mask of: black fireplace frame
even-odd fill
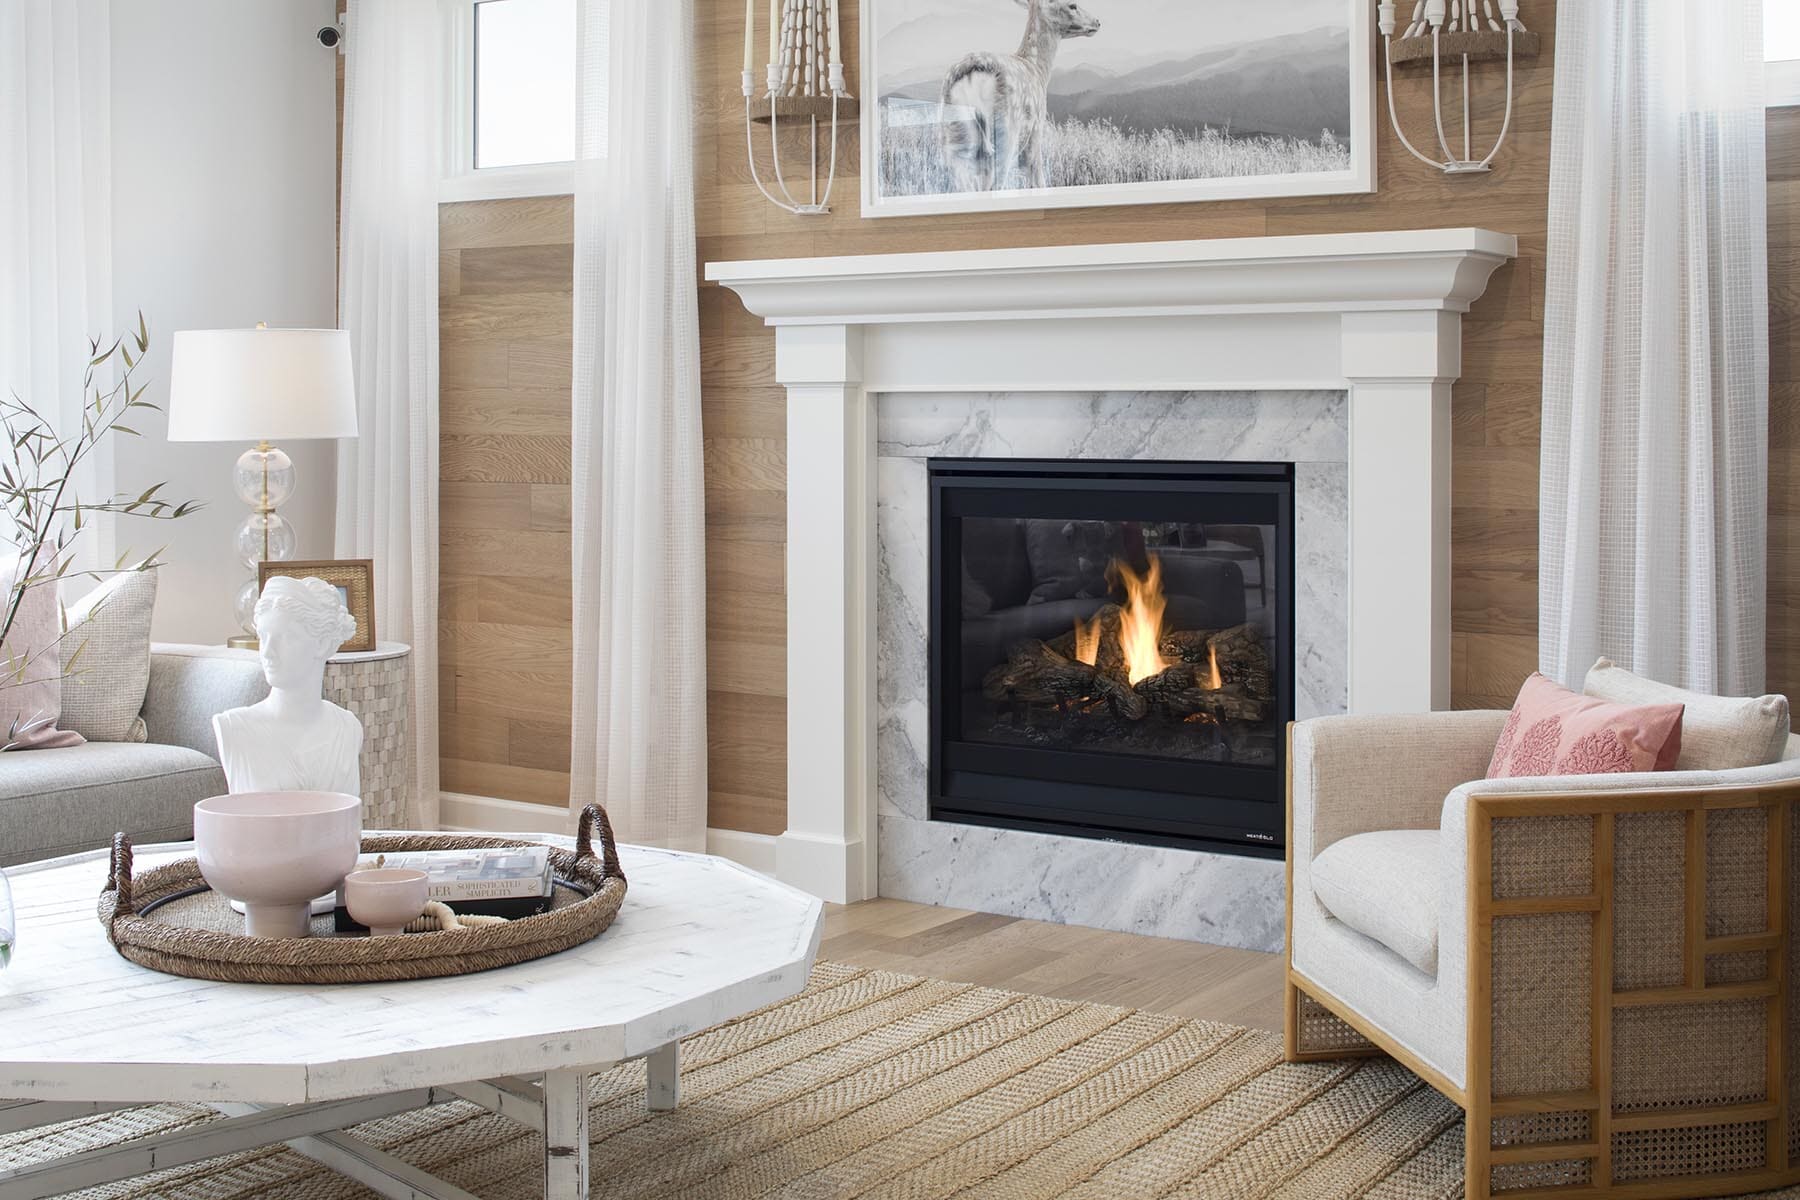
[[[1275,720],[1284,728],[1294,712],[1294,468],[1292,463],[1242,462],[1097,461],[929,458],[929,807],[933,820],[1276,858],[1285,854],[1287,775],[1285,751],[1271,768],[1195,762],[1113,752],[992,745],[945,736],[960,727],[961,690],[944,682],[961,678],[961,640],[946,629],[961,613],[961,516],[1039,515],[1023,508],[1035,493],[1083,491],[1083,513],[1096,519],[1227,520],[1217,514],[1221,498],[1237,497],[1246,512],[1273,513],[1276,536],[1271,560],[1282,583],[1274,597]],[[1133,786],[1118,783],[1121,760],[1132,764]],[[1190,495],[1196,507],[1184,515],[1179,506]],[[1146,497],[1159,511],[1145,512]]]

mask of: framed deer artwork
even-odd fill
[[[1372,192],[1375,188],[1372,0],[863,0],[863,214],[869,217]]]

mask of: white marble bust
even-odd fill
[[[215,736],[231,793],[307,789],[361,795],[359,761],[364,732],[356,715],[322,698],[325,661],[355,632],[355,623],[336,588],[320,579],[276,577],[267,582],[253,611],[263,670],[272,692],[256,704],[223,712],[214,717]]]

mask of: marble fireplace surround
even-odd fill
[[[777,877],[836,903],[869,898],[893,871],[877,872],[877,395],[906,393],[1085,393],[1342,392],[1347,421],[1348,543],[1346,700],[1350,712],[1394,712],[1446,707],[1449,699],[1450,386],[1460,372],[1460,319],[1498,267],[1516,255],[1516,238],[1480,228],[712,263],[705,272],[777,330],[776,377],[787,390],[787,695],[807,699],[787,720],[788,826],[774,846]],[[1263,944],[1279,914],[1185,932],[1133,919],[1134,928],[1248,944]],[[1178,851],[1199,876],[1253,861]],[[912,820],[941,827],[965,852],[999,831]],[[1015,834],[1050,844],[1049,856],[1078,839]],[[943,850],[894,845],[898,858]],[[831,721],[825,696],[840,697],[841,720]],[[1256,875],[1249,900],[1269,884]]]

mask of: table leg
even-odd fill
[[[578,1069],[547,1071],[542,1083],[545,1126],[545,1200],[589,1200],[589,1147],[586,1075]]]
[[[677,1107],[679,1099],[679,1042],[673,1041],[652,1051],[646,1056],[647,1078],[646,1104],[648,1109],[655,1111],[671,1110]]]

